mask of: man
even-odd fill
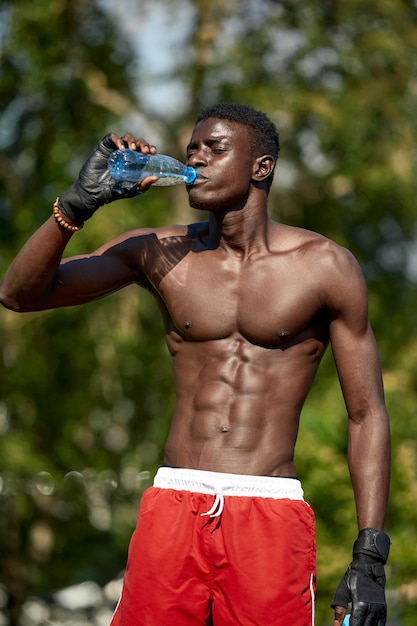
[[[386,617],[384,564],[388,558],[389,540],[383,529],[389,486],[389,428],[377,349],[367,316],[367,287],[357,262],[349,252],[319,234],[277,223],[268,218],[267,201],[279,149],[277,130],[264,114],[242,105],[225,103],[208,108],[198,119],[187,149],[188,163],[198,170],[198,179],[186,188],[192,208],[208,211],[208,222],[126,232],[89,255],[61,260],[68,241],[101,204],[148,190],[156,178],[149,176],[133,187],[116,191],[106,168],[107,158],[114,148],[128,148],[151,154],[157,150],[143,139],[112,134],[103,139],[85,164],[76,183],[60,196],[50,217],[24,246],[5,275],[0,294],[3,305],[16,311],[31,311],[87,303],[134,282],[152,292],[164,320],[167,345],[174,362],[177,400],[165,449],[164,465],[142,497],[137,527],[132,537],[121,599],[111,625],[169,626],[212,624],[219,626],[307,626],[314,623],[315,557],[314,515],[304,498],[293,460],[300,412],[326,347],[330,341],[349,417],[348,461],[355,496],[359,533],[353,549],[353,559],[333,599],[334,626],[340,625],[352,601],[351,626],[384,626]]]

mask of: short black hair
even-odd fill
[[[222,119],[242,124],[250,128],[251,140],[251,146],[254,156],[261,156],[267,154],[272,155],[277,162],[280,148],[278,132],[274,124],[265,113],[255,110],[252,106],[234,102],[222,102],[205,108],[199,113],[196,123],[212,118]],[[269,185],[272,183],[274,170],[268,179]]]

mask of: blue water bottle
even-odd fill
[[[190,166],[186,166],[175,158],[161,154],[145,154],[127,149],[113,151],[108,160],[108,169],[113,179],[118,182],[123,181],[134,183],[138,182],[147,176],[157,176],[158,180],[153,184],[156,186],[166,186],[181,183],[190,184],[194,182],[198,174],[194,167]]]
[[[347,614],[344,619],[342,625],[343,626],[349,626],[350,622],[350,614]]]

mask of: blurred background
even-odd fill
[[[417,0],[154,0],[147,2],[128,0],[0,0],[0,278],[27,237],[51,214],[53,200],[72,182],[92,148],[108,131],[144,136],[160,150],[182,160],[198,109],[221,100],[241,101],[267,113],[279,128],[282,149],[270,198],[270,214],[274,219],[318,231],[350,249],[358,259],[368,280],[371,318],[381,355],[393,440],[392,490],[386,527],[392,539],[387,588],[390,626],[417,626],[417,226]],[[38,624],[107,625],[118,596],[129,538],[135,525],[138,502],[160,462],[174,399],[171,367],[155,305],[147,293],[131,287],[101,301],[83,307],[32,314],[18,314],[0,309],[0,626],[30,626]],[[332,624],[331,597],[348,563],[357,531],[351,486],[346,463],[346,413],[329,349],[302,415],[297,462],[305,493],[317,516],[318,570],[316,626]],[[113,236],[131,228],[194,221],[184,187],[155,188],[139,199],[119,202],[103,208],[69,244],[68,255],[91,251]]]

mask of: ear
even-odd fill
[[[270,155],[264,155],[257,158],[254,163],[253,172],[252,176],[256,181],[260,182],[266,179],[271,173],[274,169],[276,163],[274,158]]]

